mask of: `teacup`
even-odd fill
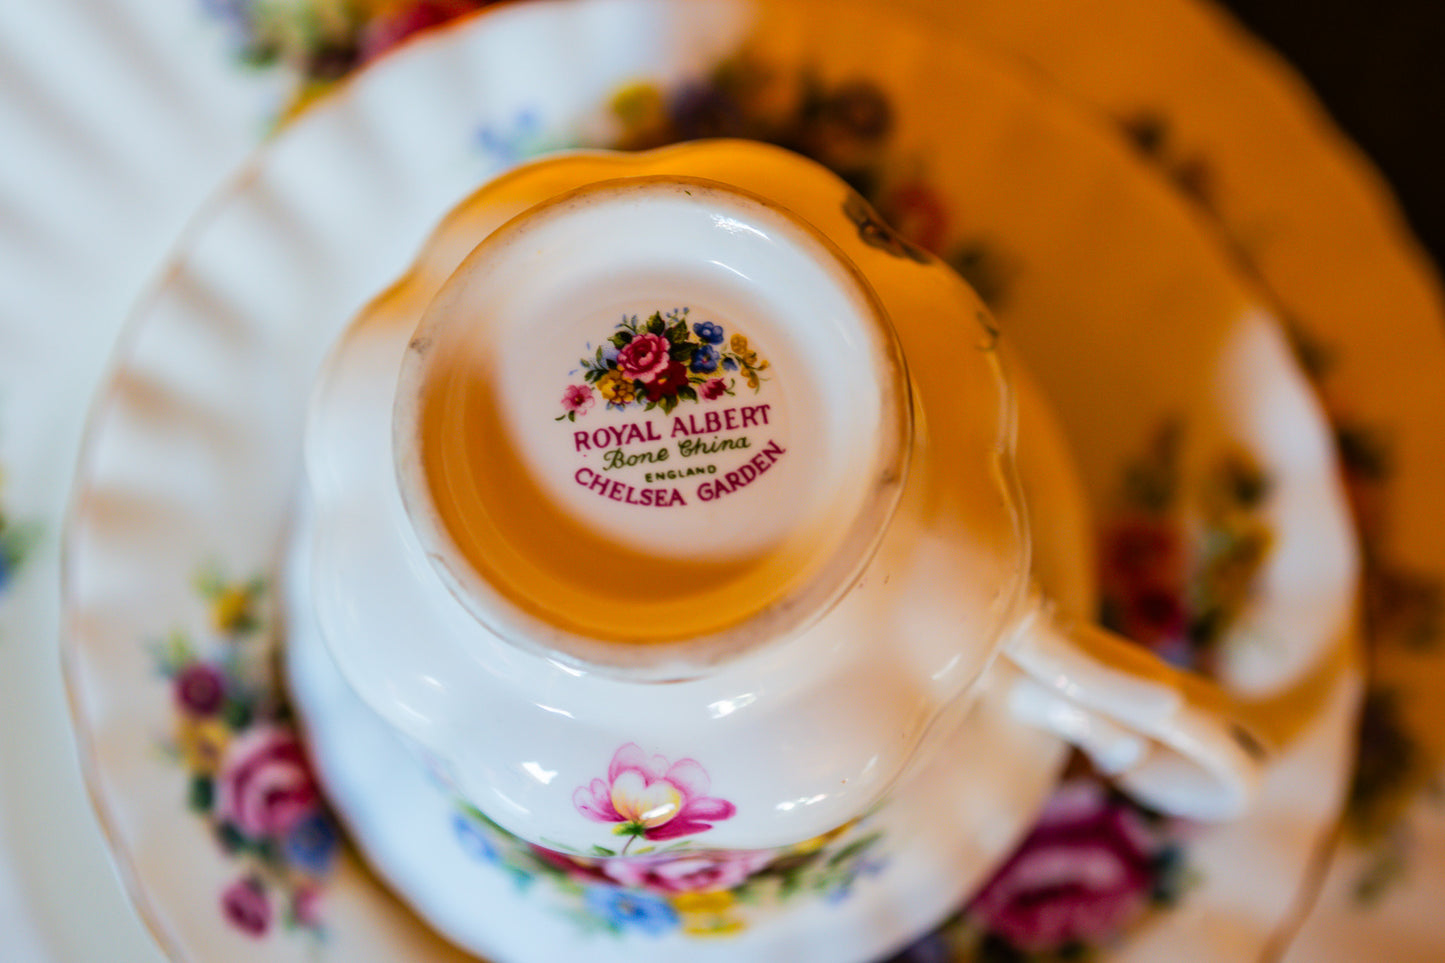
[[[885,848],[918,877],[919,853],[956,854],[981,827],[959,818],[965,793],[1030,807],[1015,783],[991,785],[986,702],[1070,740],[1149,806],[1194,818],[1228,818],[1248,805],[1260,751],[1217,691],[1087,622],[1060,618],[1032,575],[1035,548],[1071,571],[1064,581],[1086,585],[1090,551],[1076,530],[1031,531],[1014,459],[1017,411],[1042,408],[1024,373],[1012,371],[986,308],[954,273],[892,232],[834,175],[795,155],[755,143],[709,142],[637,155],[575,153],[527,165],[481,189],[458,210],[467,252],[434,241],[412,273],[451,272],[412,331],[364,315],[342,338],[321,376],[307,428],[308,505],[298,543],[310,577],[307,596],[338,666],[361,698],[411,744],[455,792],[500,831],[621,884],[670,886],[691,871],[701,894],[735,886],[773,861],[847,842],[860,823],[887,826]],[[928,870],[936,897],[920,900],[916,882],[881,873],[872,942],[885,948],[944,914],[983,867],[938,859]],[[782,906],[751,959],[795,944],[817,915]],[[1053,496],[1080,502],[1057,437],[1040,428]],[[671,951],[646,941],[616,949],[618,958]],[[1039,754],[1041,782],[1058,767],[1057,753]]]

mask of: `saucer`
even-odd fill
[[[554,5],[512,6],[418,44],[370,70],[275,140],[201,226],[133,325],[124,355],[93,419],[68,548],[68,614],[75,704],[93,750],[95,789],[146,913],[178,959],[255,958],[254,934],[266,934],[267,958],[446,959],[439,945],[336,849],[290,744],[264,655],[270,638],[266,596],[297,476],[298,412],[321,352],[380,279],[397,275],[431,221],[502,159],[492,147],[507,137],[465,137],[467,130],[514,131],[527,145],[646,136],[648,115],[624,109],[703,76],[748,30],[747,8],[725,4],[591,3],[569,6],[564,29]],[[1294,567],[1300,518],[1342,518],[1322,425],[1278,331],[1176,199],[1109,139],[977,55],[945,44],[947,69],[977,93],[967,118],[907,99],[916,77],[888,75],[886,65],[944,42],[899,28],[897,46],[881,44],[877,23],[838,16],[812,49],[839,56],[824,80],[874,75],[900,114],[880,167],[929,179],[935,155],[1007,181],[1021,155],[1044,167],[1053,218],[1009,222],[1010,207],[974,214],[967,181],[951,182],[907,211],[955,217],[969,229],[959,259],[995,298],[1006,327],[1055,393],[1078,382],[1050,385],[1048,352],[1107,316],[1130,349],[1095,357],[1101,392],[1128,390],[1130,431],[1088,419],[1089,404],[1061,404],[1100,512],[1129,520],[1158,507],[1151,497],[1172,490],[1188,519],[1222,520],[1237,508],[1273,534],[1280,567],[1261,570],[1272,591],[1231,605],[1269,646],[1229,648],[1219,664],[1240,686],[1277,694],[1306,690],[1307,709],[1280,713],[1295,723],[1257,815],[1236,826],[1202,833],[1189,849],[1202,877],[1177,912],[1159,914],[1119,951],[1121,960],[1196,945],[1210,958],[1249,958],[1274,939],[1332,817],[1343,783],[1355,673],[1339,624],[1274,636],[1298,612],[1327,611],[1348,593],[1348,564],[1320,581]],[[281,821],[288,832],[310,826],[310,870],[280,858],[265,817],[240,834],[214,792],[239,772],[220,763],[236,744],[281,767],[307,803]],[[1110,251],[1131,252],[1130,270],[1076,271],[1083,289],[1036,288],[1028,264],[1057,261],[1062,250],[1106,260]],[[1140,321],[1168,308],[1171,330],[1201,333],[1178,377],[1142,376],[1131,351],[1158,350],[1158,369],[1181,360]],[[216,725],[202,725],[178,682],[209,679],[239,696]],[[579,22],[595,40],[558,63],[515,53]],[[764,63],[800,41],[801,21],[780,7],[754,50]],[[1220,502],[1220,480],[1271,479],[1266,502]],[[475,63],[506,64],[509,83],[482,99],[473,93]],[[836,33],[868,28],[872,48],[836,44]],[[1105,229],[1133,245],[1088,244]],[[620,54],[610,35],[647,37]],[[1263,387],[1281,402],[1265,412],[1255,403]],[[871,49],[867,63],[841,60],[846,49]],[[172,744],[180,761],[157,757],[156,742]],[[188,796],[199,817],[175,819]],[[1167,483],[1139,488],[1129,480],[1154,477]]]

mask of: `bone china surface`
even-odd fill
[[[204,911],[204,909],[201,910]]]

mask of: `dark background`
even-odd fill
[[[1290,60],[1316,91],[1338,123],[1363,148],[1390,181],[1414,229],[1439,266],[1445,264],[1445,84],[1445,0],[1221,0],[1246,26]]]

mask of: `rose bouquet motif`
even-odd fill
[[[327,809],[286,704],[272,677],[266,618],[260,613],[265,586],[259,578],[236,583],[208,570],[197,577],[197,588],[209,610],[211,629],[203,639],[179,630],[153,645],[158,670],[169,682],[174,714],[174,732],[161,745],[184,769],[187,777],[187,807],[204,821],[219,847],[235,863],[236,875],[218,896],[218,910],[236,930],[257,939],[281,926],[323,937],[322,896],[341,846],[340,831]]]
[[[669,413],[682,401],[698,402],[735,394],[738,378],[757,393],[769,364],[739,332],[728,335],[722,326],[712,321],[689,322],[687,307],[655,313],[641,322],[637,315],[625,316],[607,342],[596,347],[593,356],[580,359],[584,382],[567,386],[562,397],[563,413],[556,418],[574,421],[595,405],[594,390],[608,406],[619,410],[635,405]]]

